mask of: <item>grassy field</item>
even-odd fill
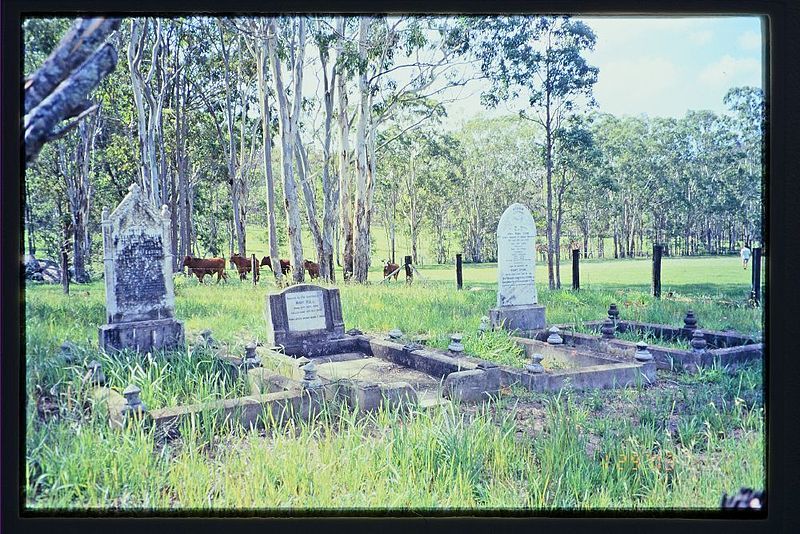
[[[113,360],[97,352],[97,327],[104,322],[103,282],[72,286],[69,297],[58,286],[28,285],[25,296],[26,412],[26,501],[30,508],[213,509],[405,509],[716,508],[722,492],[734,493],[740,486],[765,487],[763,370],[759,364],[732,372],[712,368],[694,376],[660,373],[658,384],[621,390],[536,395],[520,391],[483,406],[461,406],[408,414],[387,412],[360,419],[333,405],[315,422],[259,431],[216,427],[209,417],[183,429],[180,438],[166,442],[144,427],[115,432],[90,408],[83,363],[99,359],[113,388],[136,382],[149,408],[242,395],[245,384],[227,380],[208,352],[192,350],[187,357],[168,361],[161,354]],[[644,259],[582,263],[582,291],[547,291],[545,270],[536,267],[540,302],[546,305],[548,323],[601,319],[610,303],[618,303],[622,318],[679,325],[688,307],[694,310],[702,327],[762,334],[762,312],[747,306],[750,271],[743,271],[735,258],[664,259],[661,301],[648,295],[650,263]],[[480,318],[494,305],[496,265],[464,266],[465,291],[455,291],[453,266],[424,267],[411,287],[402,282],[340,287],[346,327],[381,333],[397,327],[407,334],[427,334],[432,345],[444,347],[451,332],[463,332],[467,351],[504,364],[522,365],[522,355],[503,331],[477,337]],[[236,281],[206,287],[179,275],[175,278],[176,316],[184,322],[188,340],[207,327],[227,350],[240,352],[248,341],[265,339],[264,299],[274,287],[265,275],[258,287]],[[58,346],[67,338],[79,345],[78,362],[66,367],[57,356]],[[369,279],[382,278],[376,268]]]

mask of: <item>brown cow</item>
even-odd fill
[[[196,258],[186,255],[183,261],[182,267],[188,267],[190,276],[192,273],[196,275],[200,283],[203,283],[203,279],[205,275],[209,274],[213,277],[214,272],[217,274],[217,284],[222,279],[228,280],[225,271],[225,262],[224,258]]]
[[[283,275],[289,275],[291,271],[291,265],[289,259],[279,259],[281,271]],[[262,266],[266,265],[274,272],[270,256],[266,256],[262,258],[260,265]]]
[[[384,266],[383,273],[384,279],[392,273],[396,282],[399,272],[399,265],[392,263],[387,261]]]
[[[320,268],[318,263],[312,262],[308,260],[304,260],[304,266],[312,280],[318,278],[319,278],[319,270]]]
[[[236,253],[229,260],[232,267],[236,268],[239,274],[241,280],[245,280],[248,274],[252,269],[253,263],[250,258],[246,258]],[[255,269],[254,276],[257,282],[258,281],[259,275],[259,263],[255,261]]]

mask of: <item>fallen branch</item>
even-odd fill
[[[45,61],[41,67],[26,80],[24,108],[26,116],[43,100],[65,79],[91,56],[102,42],[120,25],[120,19],[112,18],[97,18],[85,19],[81,18],[76,20],[72,27],[61,40],[56,48]]]
[[[380,283],[382,283],[386,281],[394,275],[398,273],[401,269],[401,267],[398,267],[397,269],[385,277],[384,278]]]

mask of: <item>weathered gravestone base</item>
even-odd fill
[[[131,349],[141,352],[146,352],[156,349],[164,349],[179,348],[184,346],[184,331],[182,323],[174,319],[162,319],[150,321],[139,321],[128,323],[106,324],[99,327],[100,347],[106,351],[119,351],[125,349]]]
[[[507,306],[489,309],[489,313],[490,321],[493,328],[503,328],[507,330],[519,330],[523,331],[543,329],[546,325],[545,308],[543,305],[527,305],[523,306]]]
[[[503,328],[509,330],[532,330],[545,328],[545,307],[539,304],[535,282],[535,248],[536,230],[534,220],[528,208],[521,204],[516,203],[509,206],[504,212],[499,221],[497,231],[498,261],[498,276],[497,307],[488,310],[492,328]]]
[[[165,205],[160,215],[135,183],[129,189],[128,194],[111,214],[104,208],[102,218],[103,234],[107,323],[99,328],[99,344],[101,349],[110,352],[128,349],[144,352],[159,349],[185,348],[183,323],[174,319],[174,291],[172,277],[172,259],[170,239],[169,217]]]

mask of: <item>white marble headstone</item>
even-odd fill
[[[536,230],[534,220],[528,208],[519,203],[514,203],[505,210],[499,221],[497,232],[498,258],[498,281],[497,306],[515,306],[534,305],[538,303],[535,282],[535,248]]]

